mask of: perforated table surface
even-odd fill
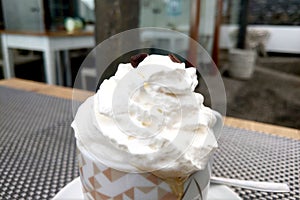
[[[76,154],[76,148],[74,134],[70,126],[73,118],[71,108],[71,101],[44,95],[4,87],[0,87],[0,199],[50,199],[63,187],[79,175]],[[233,128],[225,126],[219,142],[219,147],[214,157],[213,174],[219,176],[249,180],[271,181],[288,183],[291,193],[271,193],[254,191],[237,188],[232,188],[244,199],[300,199],[299,188],[300,154],[300,141],[247,130]]]

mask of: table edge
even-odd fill
[[[4,30],[0,30],[0,34],[15,35],[21,35],[36,36],[40,36],[57,37],[70,37],[87,36],[94,36],[94,32],[92,31],[86,31],[84,30],[71,32],[63,31],[24,31]]]
[[[46,84],[44,83],[27,80],[16,78],[12,78],[10,79],[6,79],[0,80],[0,85],[17,89],[34,92],[41,94],[71,100],[73,96],[73,88],[69,88],[60,86]],[[259,122],[241,119],[226,116],[224,119],[224,124],[231,127],[260,132],[289,138],[300,140],[300,130],[286,127]],[[95,93],[83,90],[78,90],[80,98],[76,100],[82,101]]]

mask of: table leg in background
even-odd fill
[[[70,55],[68,50],[65,50],[61,53],[63,53],[64,63],[64,65],[66,73],[66,85],[70,87],[72,86],[72,73],[71,68]]]
[[[54,51],[49,49],[45,49],[44,52],[43,57],[44,55],[44,64],[45,72],[46,82],[49,84],[56,84],[56,75],[54,59],[55,55]]]
[[[6,78],[10,78],[15,76],[14,70],[13,55],[13,50],[8,48],[6,36],[7,35],[3,34],[1,35],[2,43],[2,50],[4,66],[3,65],[4,73],[4,77]]]
[[[56,63],[57,77],[57,81],[58,85],[63,85],[64,83],[63,73],[64,73],[63,67],[61,63],[61,52],[59,51],[55,51],[55,59]]]

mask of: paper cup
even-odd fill
[[[91,98],[79,108],[80,116],[76,117],[72,125],[74,129],[77,141],[80,175],[84,196],[86,200],[126,199],[139,200],[167,200],[178,199],[168,183],[164,180],[154,175],[150,172],[144,173],[130,173],[114,169],[110,165],[110,163],[98,156],[96,156],[86,149],[90,146],[82,145],[81,140],[80,133],[90,132],[92,137],[98,130],[94,125],[92,107],[93,99]],[[191,200],[195,199],[206,200],[210,181],[211,171],[210,161],[208,163],[204,170],[198,171],[193,174],[185,181],[183,191],[183,200]],[[216,112],[213,112],[217,119],[215,126],[212,129],[218,139],[220,130],[222,126],[222,116]],[[209,161],[213,153],[211,152],[202,158]]]
[[[161,179],[151,173],[129,173],[116,170],[104,165],[104,164],[93,160],[89,153],[82,149],[78,148],[78,155],[80,175],[85,200],[105,200],[109,199],[118,200],[158,200],[176,200],[177,196],[172,191],[168,183]],[[191,200],[195,199],[206,200],[211,172],[210,164],[204,169],[193,174],[185,181],[184,188],[184,194],[182,199],[187,200]]]

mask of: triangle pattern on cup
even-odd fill
[[[123,196],[125,194],[121,193],[123,194],[119,194],[119,195],[114,197],[113,200],[123,200],[124,199]]]
[[[162,199],[165,195],[169,193],[169,192],[159,187],[158,188],[158,198],[156,199]]]
[[[156,176],[154,176],[154,175],[149,173],[148,175],[147,173],[142,176],[144,177],[149,181],[155,185],[158,185],[163,181],[160,179]]]
[[[165,194],[162,198],[159,199],[162,200],[167,200],[174,199],[178,199],[175,195],[171,193],[169,193]]]
[[[91,193],[93,198],[95,199],[108,200],[112,198],[108,196],[107,196],[96,191],[92,191]]]
[[[102,187],[102,186],[97,180],[94,176],[93,176],[89,178],[89,181],[94,188],[94,189],[98,189]]]
[[[94,176],[100,173],[101,173],[101,171],[94,162],[93,164],[93,171],[94,175],[93,173]]]
[[[122,178],[122,177],[127,175],[128,174],[120,171],[114,170],[110,168],[109,168],[104,171],[103,172],[103,173],[106,177],[107,178],[112,182],[114,182],[119,179]]]
[[[155,189],[157,188],[155,187],[136,187],[136,188],[146,194],[150,192]]]
[[[116,200],[128,200],[126,199],[130,200],[134,199],[134,188],[132,188],[128,190],[121,194],[120,194],[112,199]]]
[[[123,193],[128,197],[132,199],[134,198],[134,188],[132,188],[128,190]]]

